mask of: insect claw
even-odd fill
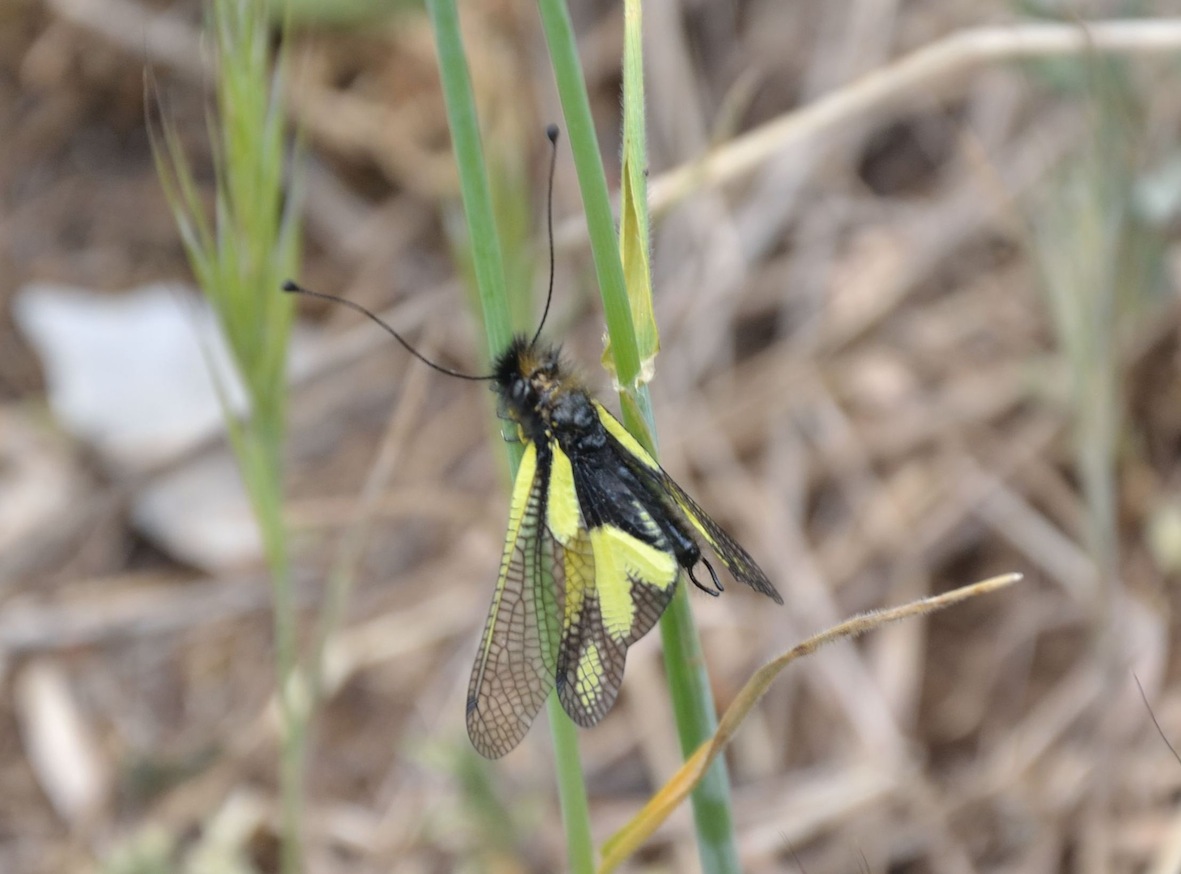
[[[724,588],[721,583],[716,573],[708,561],[702,556],[701,561],[706,567],[710,574],[715,589],[708,588],[699,581],[694,574],[692,567],[687,569],[688,576],[695,586],[707,594],[713,597],[717,597],[724,592]]]
[[[725,590],[718,576],[709,562],[703,556],[702,560],[709,572],[713,583],[718,593],[724,592]]]

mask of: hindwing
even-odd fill
[[[563,550],[563,566],[565,571],[562,634],[558,654],[556,678],[557,692],[563,708],[573,721],[584,727],[593,726],[605,716],[617,696],[623,677],[627,645],[608,634],[602,619],[601,603],[595,581],[596,567],[589,534],[583,526]]]
[[[644,635],[657,620],[671,597],[679,572],[673,541],[660,518],[661,508],[609,445],[589,455],[578,454],[572,459],[576,488],[595,562],[595,584],[604,625],[612,638],[629,645]]]
[[[562,635],[558,654],[557,689],[563,708],[577,724],[590,727],[600,721],[615,701],[622,681],[627,648],[652,628],[675,591],[678,567],[670,542],[654,518],[637,481],[615,459],[573,451],[569,457],[556,443],[553,448],[555,470],[570,465],[570,489],[578,506],[577,531],[573,537],[562,538],[555,532],[555,540],[563,542],[564,589]],[[556,494],[557,480],[550,487],[551,500],[569,500]]]

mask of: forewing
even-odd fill
[[[777,604],[783,604],[782,598],[752,557],[732,538],[662,469],[658,468],[656,474],[661,484],[690,522],[701,534],[721,561],[735,578],[774,600]]]
[[[549,466],[545,458],[539,461],[535,443],[527,444],[513,491],[508,531],[498,581],[469,685],[467,708],[467,731],[476,750],[488,758],[498,758],[513,749],[523,738],[552,688],[557,667],[557,651],[560,629],[552,560],[557,548],[544,523]]]
[[[620,456],[653,495],[662,496],[672,510],[680,512],[701,535],[735,578],[782,604],[782,598],[752,557],[709,516],[664,470],[601,404],[595,404],[599,417],[617,447]]]

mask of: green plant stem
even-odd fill
[[[298,677],[297,613],[292,587],[288,539],[282,509],[286,397],[285,359],[293,312],[292,300],[278,291],[282,279],[291,275],[298,261],[300,184],[297,172],[287,176],[286,130],[282,110],[283,52],[270,52],[271,22],[263,5],[242,0],[218,0],[210,5],[208,24],[217,58],[216,100],[209,130],[215,169],[215,200],[211,219],[205,192],[199,189],[175,127],[164,117],[152,144],[162,185],[173,210],[193,272],[212,307],[249,401],[250,416],[239,422],[227,401],[227,387],[213,371],[237,462],[259,526],[264,556],[271,571],[277,689],[282,721],[279,775],[281,802],[281,869],[288,874],[302,872],[303,775],[310,704]]]
[[[571,21],[565,3],[560,0],[539,0],[539,8],[553,66],[581,192],[596,273],[604,306],[604,312],[614,352],[619,383],[630,391],[639,372],[640,363],[606,182]]]
[[[681,585],[659,623],[669,687],[683,756],[687,757],[717,730],[717,717],[700,642],[693,619],[686,587]],[[730,780],[724,757],[718,756],[691,796],[700,859],[703,872],[741,872],[734,831],[734,823],[730,800]]]
[[[428,0],[427,5],[435,32],[441,79],[458,169],[465,214],[473,249],[473,268],[476,276],[489,350],[505,349],[511,340],[511,313],[505,287],[503,263],[479,132],[478,121],[454,0]],[[556,696],[551,696],[548,709],[554,742],[557,782],[566,831],[569,869],[578,872],[593,871],[594,861],[587,799],[578,750],[576,729],[556,701]],[[506,443],[512,474],[515,478],[522,450],[518,443]]]
[[[634,387],[640,360],[605,178],[569,13],[562,0],[538,0],[584,203],[590,240],[621,391],[623,424],[655,456],[655,433],[648,394],[644,387]],[[681,587],[660,621],[670,691],[683,753],[687,755],[716,731],[717,719],[697,633],[685,590]],[[723,760],[717,760],[692,796],[700,856],[705,872],[736,872],[740,870],[731,812],[729,776]]]
[[[556,694],[551,694],[547,701],[547,706],[555,759],[561,809],[567,843],[567,854],[571,871],[577,874],[591,874],[594,870],[595,853],[590,827],[590,814],[581,766],[577,728],[565,712]]]
[[[265,556],[272,579],[274,607],[273,613],[281,729],[280,748],[280,784],[282,829],[281,870],[289,874],[297,874],[303,869],[302,838],[305,773],[310,702],[299,681],[295,598],[293,590],[287,532],[282,510],[281,437],[248,431],[243,437],[245,456],[254,455],[255,462],[243,461],[242,468],[246,476],[254,514],[258,522]]]
[[[483,156],[474,97],[460,33],[458,14],[454,0],[428,0],[427,7],[433,24],[442,86],[454,152],[459,174],[461,192],[472,251],[472,259],[482,312],[482,318],[489,349],[494,351],[506,348],[512,339],[511,315],[505,284],[503,260],[495,222],[490,188]],[[514,460],[514,469],[519,459],[519,454]]]

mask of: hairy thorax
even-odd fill
[[[498,360],[496,366],[496,386],[505,412],[519,427],[524,438],[541,444],[555,439],[566,450],[588,450],[604,446],[606,437],[589,394],[579,381],[565,370],[557,347],[541,347],[518,337]]]

